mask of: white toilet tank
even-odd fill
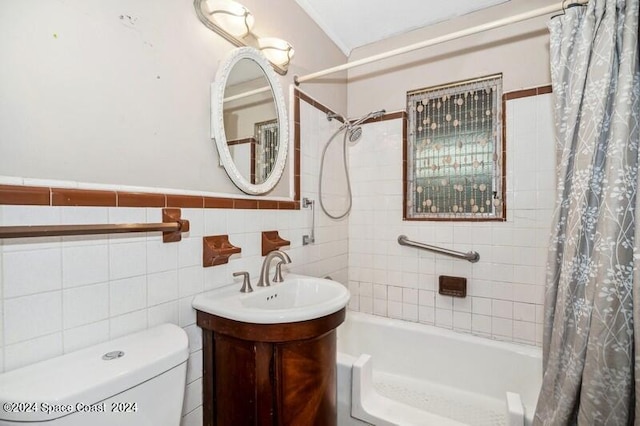
[[[8,372],[0,375],[0,426],[24,426],[41,423],[50,426],[177,426],[180,422],[186,377],[186,363],[188,356],[188,340],[185,332],[180,327],[170,324],[163,325]]]

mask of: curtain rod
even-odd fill
[[[570,6],[581,5],[586,5],[589,0],[576,0],[570,3],[565,1],[509,17],[476,26],[416,43],[403,47],[357,60],[299,77],[294,75],[294,81],[296,85],[331,74],[364,65],[423,48],[435,45],[504,26],[541,16],[565,10]]]

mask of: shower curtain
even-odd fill
[[[535,425],[621,425],[640,424],[640,257],[640,215],[637,194],[638,187],[640,106],[640,81],[638,59],[638,26],[639,0],[590,0],[586,7],[572,7],[550,21],[552,83],[555,100],[555,126],[558,149],[561,154],[558,170],[558,196],[549,250],[543,344],[544,377],[534,421]]]

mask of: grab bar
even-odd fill
[[[409,240],[407,236],[403,235],[400,235],[397,240],[400,245],[409,246],[431,251],[453,257],[460,259],[466,260],[472,263],[476,263],[480,260],[480,256],[478,252],[472,251],[465,253],[460,252],[448,249],[425,244]]]

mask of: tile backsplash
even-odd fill
[[[349,219],[349,286],[352,293],[351,308],[363,312],[429,324],[497,339],[540,345],[542,337],[542,314],[547,246],[555,197],[555,151],[552,116],[551,95],[546,94],[506,101],[507,197],[507,222],[402,222],[402,119],[365,125],[361,140],[350,148],[349,154],[354,196],[353,211]],[[412,240],[465,252],[475,250],[481,255],[480,262],[474,264],[410,247],[402,247],[396,241],[402,233]],[[466,299],[438,295],[438,278],[441,274],[468,278]]]

